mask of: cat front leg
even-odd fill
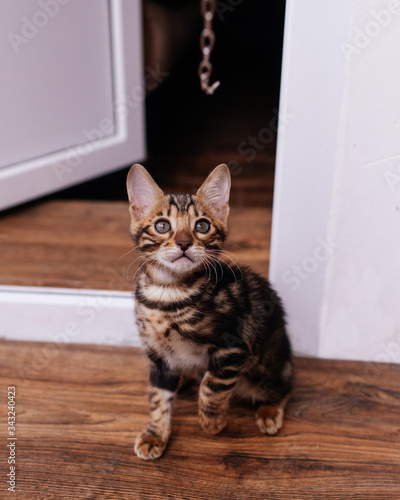
[[[228,420],[229,400],[240,374],[240,371],[247,354],[242,351],[231,352],[222,351],[213,355],[210,361],[209,368],[205,374],[200,385],[199,394],[199,418],[201,427],[206,433],[214,435],[219,433],[226,425]]]
[[[135,444],[135,452],[139,458],[146,460],[159,458],[165,450],[171,434],[172,407],[179,384],[180,378],[178,374],[173,373],[159,360],[157,364],[152,362],[150,369],[150,392],[149,396],[150,410],[150,419],[145,429],[137,436]]]

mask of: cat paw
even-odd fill
[[[138,457],[145,460],[151,460],[159,458],[165,450],[167,443],[160,437],[152,434],[147,431],[144,431],[138,435],[135,442],[135,452]]]
[[[204,432],[208,434],[215,435],[219,433],[227,424],[228,419],[226,415],[219,415],[215,417],[207,417],[206,415],[200,414],[200,424]]]
[[[276,435],[283,425],[284,409],[280,406],[261,406],[258,410],[256,414],[256,423],[258,427],[261,432],[270,435]]]

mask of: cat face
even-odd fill
[[[179,276],[190,274],[198,269],[212,265],[228,231],[227,224],[229,209],[230,174],[228,168],[224,165],[217,166],[200,188],[195,195],[183,194],[165,195],[143,167],[136,164],[131,169],[128,175],[127,184],[130,205],[131,225],[130,230],[138,251],[144,255],[148,263],[154,265],[155,269]]]

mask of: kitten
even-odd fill
[[[131,220],[130,232],[143,261],[137,274],[136,291],[136,318],[143,346],[149,360],[150,370],[150,419],[146,429],[138,435],[135,445],[136,454],[143,459],[155,459],[163,454],[171,433],[171,418],[173,401],[181,384],[189,377],[201,379],[199,391],[199,418],[202,429],[209,434],[218,434],[227,424],[230,398],[234,395],[258,405],[255,422],[262,433],[276,434],[282,426],[284,410],[292,385],[291,347],[285,329],[284,312],[280,300],[267,281],[246,267],[241,268],[221,249],[228,231],[227,222],[229,210],[230,174],[226,165],[218,165],[195,194],[165,194],[141,165],[136,164],[130,170],[127,180]]]

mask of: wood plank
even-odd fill
[[[54,200],[31,205],[22,209],[13,211],[0,217],[0,245],[2,258],[0,262],[0,282],[5,285],[16,285],[117,290],[131,290],[133,280],[137,267],[136,255],[132,252],[133,244],[128,231],[129,227],[128,204],[123,202],[79,201],[64,201]],[[261,274],[266,275],[268,266],[271,216],[271,211],[266,208],[242,207],[231,209],[231,235],[225,248],[234,254],[232,258],[244,265],[250,265]]]
[[[399,413],[400,409],[400,365],[374,364],[374,375],[369,364],[296,358],[296,384],[283,429],[278,436],[261,436],[254,422],[254,410],[235,402],[228,427],[218,436],[206,436],[197,423],[196,387],[187,388],[176,401],[173,423],[173,436],[164,457],[154,462],[141,461],[133,453],[134,438],[145,424],[147,417],[147,368],[145,359],[138,349],[50,344],[4,342],[0,342],[0,390],[3,395],[0,418],[6,422],[6,394],[9,384],[17,387],[17,490],[19,499],[77,498],[186,500],[345,499],[398,499],[400,495],[399,475],[400,453]],[[6,425],[1,425],[1,441],[6,442]],[[0,451],[5,458],[5,445]]]

